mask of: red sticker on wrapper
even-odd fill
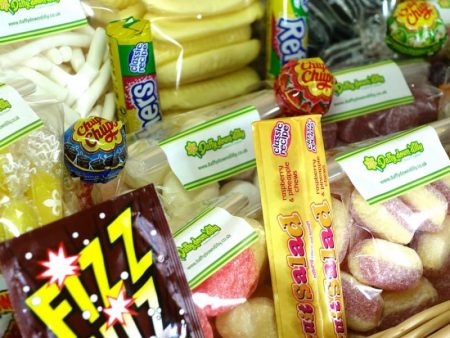
[[[153,186],[147,186],[64,219],[0,244],[0,265],[7,282],[21,332],[24,337],[89,337],[93,336],[128,337],[202,337],[201,327],[173,240]]]
[[[291,116],[311,114],[319,114],[323,115],[327,113],[330,107],[332,101],[335,78],[325,64],[320,58],[310,58],[308,59],[292,60],[284,65],[279,75],[276,79],[274,85],[277,101],[281,108],[284,114]]]

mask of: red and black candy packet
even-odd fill
[[[149,185],[23,235],[0,244],[0,265],[7,283],[20,331],[24,337],[146,337],[203,337],[190,291],[167,223],[153,185]]]

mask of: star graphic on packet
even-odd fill
[[[107,296],[110,306],[102,310],[108,316],[107,327],[108,328],[118,323],[124,326],[125,322],[124,315],[128,314],[133,315],[137,314],[132,310],[128,308],[134,304],[134,298],[126,298],[125,291],[123,285],[122,285],[116,298]]]
[[[60,243],[57,253],[49,249],[47,252],[48,256],[48,261],[39,261],[39,264],[48,269],[36,277],[42,279],[49,279],[48,284],[49,285],[56,283],[60,289],[64,286],[65,279],[71,276],[78,276],[80,268],[78,264],[79,255],[67,256],[65,248],[63,243]]]

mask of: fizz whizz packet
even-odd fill
[[[64,338],[81,337],[165,337],[192,338],[203,337],[198,317],[176,248],[154,187],[150,185],[103,203],[0,244],[0,265],[7,284],[19,327],[23,337],[60,337]]]
[[[346,324],[339,266],[339,262],[336,257],[329,184],[319,114],[289,118],[283,118],[253,123],[254,142],[266,234],[278,332],[279,338],[299,337],[316,338],[323,337],[346,337]]]
[[[124,122],[126,131],[128,133],[139,131],[148,125],[157,121],[161,120],[161,115],[157,85],[155,63],[151,30],[151,26],[149,20],[139,20],[131,17],[122,20],[114,21],[108,24],[106,29],[112,65],[112,76],[116,98],[117,114],[119,119]]]

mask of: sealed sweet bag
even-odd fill
[[[62,108],[60,103],[48,97],[32,95],[21,96],[18,90],[11,86],[1,85],[0,89],[1,113],[0,122],[2,126],[0,133],[0,240],[5,240],[62,218],[63,214],[63,144],[62,140],[63,126]],[[25,93],[23,83],[17,83],[18,89]]]
[[[342,284],[348,327],[362,336],[368,336],[378,332],[382,336],[385,329],[390,329],[386,336],[393,334],[397,326],[415,314],[436,304],[449,300],[448,288],[450,281],[448,277],[450,254],[447,243],[450,226],[448,214],[450,166],[449,158],[440,140],[448,141],[448,121],[441,121],[437,129],[427,126],[401,133],[367,146],[337,156],[336,160],[341,165],[341,174],[332,178],[332,202],[335,215],[335,228],[338,241],[338,253],[342,274]],[[429,334],[440,328],[440,324],[430,329]],[[412,324],[405,336],[416,328]]]
[[[174,239],[193,297],[201,321],[204,335],[209,338],[216,337],[231,338],[241,335],[248,337],[263,336],[273,338],[277,337],[272,294],[269,279],[265,232],[262,222],[247,211],[248,199],[245,195],[234,192],[230,192],[212,201],[204,202],[207,206],[190,221],[174,232]]]
[[[38,336],[47,337],[76,337],[98,335],[105,336],[156,337],[203,337],[188,286],[167,224],[153,186],[148,186],[104,203],[8,241],[0,244],[0,264],[10,291],[11,301],[14,307],[22,335],[26,337]]]
[[[334,89],[333,102],[328,113],[322,118],[326,148],[330,149],[336,146],[344,145],[409,129],[432,122],[438,119],[439,101],[442,96],[442,91],[428,83],[429,65],[419,62],[411,62],[397,63],[387,60],[362,66],[339,70],[333,72],[337,82]]]
[[[255,148],[264,219],[267,233],[267,245],[274,298],[274,304],[278,333],[278,337],[347,337],[346,319],[339,264],[336,254],[337,240],[334,230],[334,212],[332,207],[319,114],[290,118],[282,118],[254,123]]]

